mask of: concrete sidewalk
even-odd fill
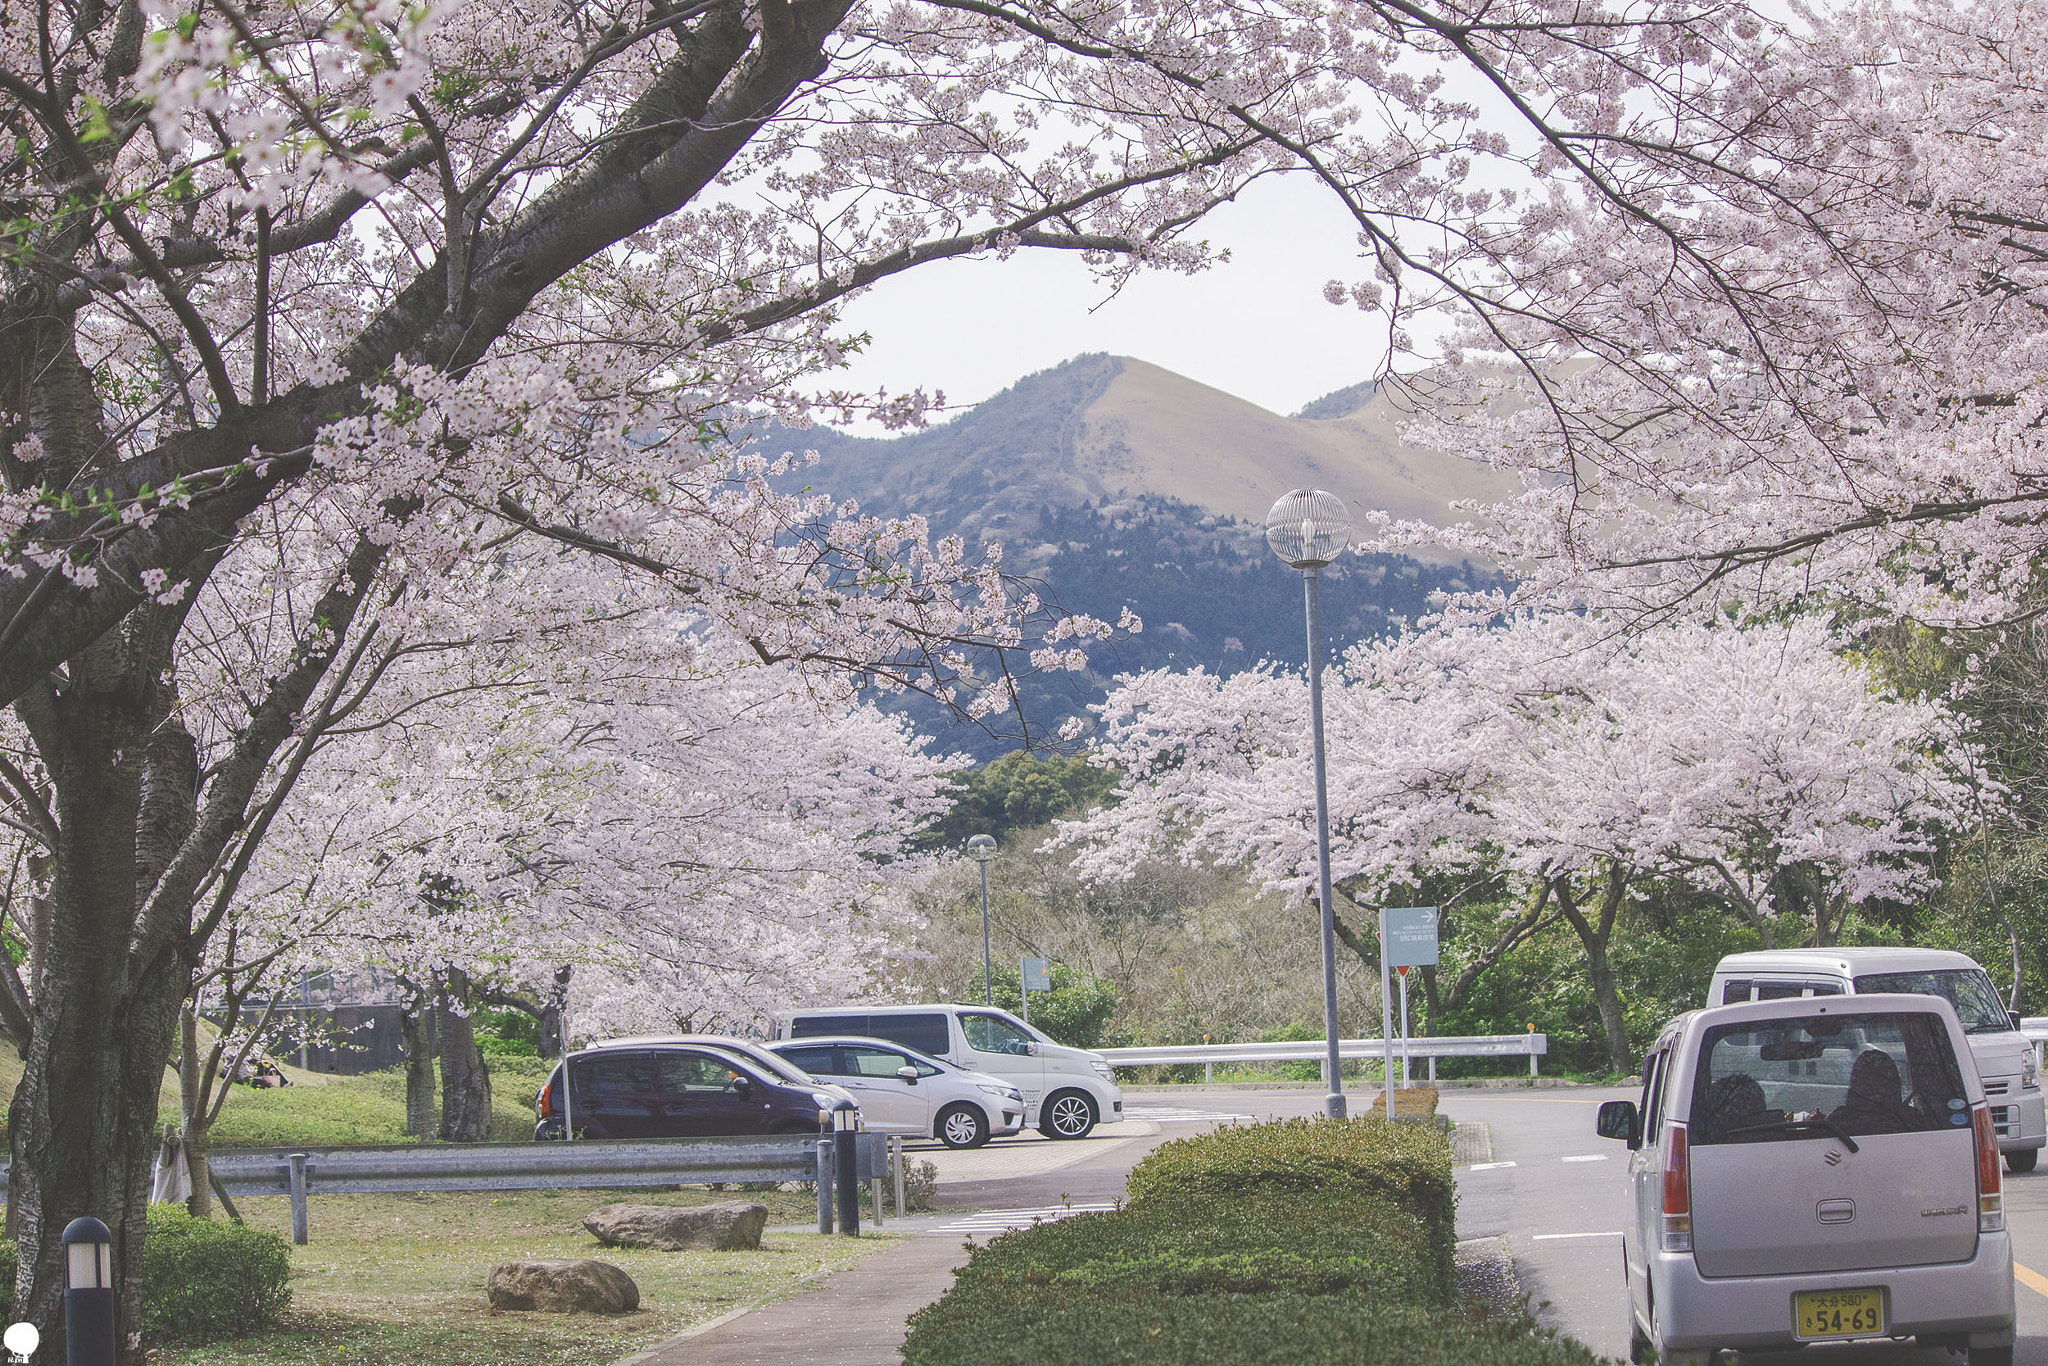
[[[1011,1175],[999,1176],[979,1162],[960,1173],[970,1178],[943,1182],[935,1189],[932,1214],[886,1221],[880,1233],[905,1239],[774,1303],[732,1312],[616,1365],[621,1366],[897,1366],[909,1316],[950,1289],[954,1271],[968,1260],[967,1235],[953,1227],[968,1210],[1028,1210],[1119,1199],[1132,1166],[1169,1136],[1152,1123],[1135,1134],[1080,1146],[1050,1145],[1013,1150]],[[977,1243],[989,1240],[992,1229],[974,1232]]]
[[[898,1366],[908,1316],[949,1289],[955,1269],[968,1260],[963,1238],[936,1233],[913,1236],[780,1301],[714,1321],[628,1361],[634,1366],[872,1366]]]

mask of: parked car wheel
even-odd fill
[[[1085,1092],[1070,1090],[1056,1092],[1046,1101],[1041,1114],[1040,1131],[1050,1139],[1079,1139],[1091,1132],[1097,1121],[1096,1109],[1093,1101]]]
[[[2029,1149],[2017,1149],[2006,1152],[2004,1158],[2008,1171],[2015,1173],[2025,1173],[2035,1169],[2041,1149],[2036,1148]]]
[[[1631,1314],[1629,1360],[1635,1366],[1648,1366],[1657,1360],[1656,1352],[1649,1336]]]
[[[985,1115],[971,1104],[959,1103],[945,1108],[938,1117],[934,1127],[935,1135],[946,1147],[957,1149],[974,1148],[984,1145],[989,1139],[989,1128]]]
[[[1973,1347],[1967,1350],[1967,1366],[2013,1366],[2014,1358],[2014,1349],[2011,1345],[2001,1347]]]

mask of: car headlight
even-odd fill
[[[2034,1051],[2030,1046],[2024,1053],[2021,1069],[2021,1077],[2023,1088],[2030,1089],[2039,1089],[2038,1067]]]
[[[1021,1092],[1016,1088],[990,1084],[982,1083],[977,1085],[979,1089],[986,1093],[1007,1099],[1016,1100],[1021,1100]]]
[[[822,1110],[829,1111],[837,1107],[841,1102],[841,1098],[821,1091],[813,1091],[813,1098],[816,1105]]]
[[[1098,1059],[1092,1059],[1089,1064],[1092,1069],[1106,1080],[1114,1080],[1114,1069],[1105,1061]]]

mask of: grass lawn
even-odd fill
[[[672,1253],[602,1248],[579,1224],[586,1212],[613,1201],[686,1205],[726,1199],[759,1200],[771,1206],[770,1224],[804,1221],[815,1211],[812,1196],[791,1190],[766,1193],[635,1191],[318,1196],[310,1204],[310,1245],[293,1249],[292,1305],[277,1331],[202,1347],[171,1347],[159,1359],[166,1366],[604,1366],[745,1303],[782,1296],[819,1271],[839,1269],[895,1240],[770,1234],[759,1253]],[[481,1287],[492,1263],[511,1258],[587,1256],[625,1268],[641,1289],[640,1311],[620,1316],[501,1312],[491,1309]],[[280,1197],[238,1201],[250,1224],[289,1235],[289,1203]]]

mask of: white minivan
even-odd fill
[[[1967,1350],[1970,1366],[2011,1366],[2015,1338],[2013,1254],[2002,1207],[2002,1180],[1990,1113],[1960,1020],[1944,999],[1922,994],[1841,994],[1714,1007],[1681,1015],[1665,1026],[1645,1061],[1642,1101],[1610,1100],[1599,1108],[1598,1133],[1628,1142],[1633,1211],[1622,1229],[1633,1361],[1702,1366],[1719,1349],[1786,1349],[1811,1343],[1912,1338],[1922,1346]]]
[[[899,1043],[965,1069],[991,1074],[1020,1089],[1026,1109],[1025,1122],[1052,1139],[1084,1138],[1097,1124],[1121,1121],[1123,1101],[1111,1066],[1097,1054],[1058,1044],[1003,1009],[952,1003],[890,1006],[852,1006],[784,1012],[776,1017],[777,1039],[829,1036],[871,1037]]]
[[[1706,1002],[1710,1005],[1797,997],[1882,992],[1904,992],[1940,996],[1952,1005],[1969,1039],[1970,1052],[1989,1099],[1998,1145],[2011,1172],[2032,1171],[2048,1136],[2048,1105],[2044,1105],[2033,1047],[2019,1031],[2018,1017],[2007,1011],[1982,967],[1961,952],[1885,946],[1761,951],[1726,955],[1717,966]]]

